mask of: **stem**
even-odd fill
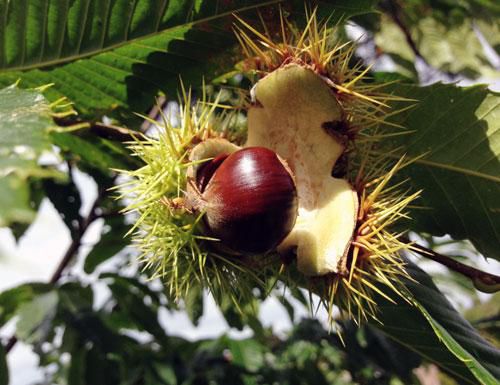
[[[440,254],[432,250],[417,244],[412,244],[411,249],[424,257],[433,260],[466,277],[469,278],[477,289],[486,292],[495,292],[500,290],[500,276],[494,275],[461,263],[451,257]]]
[[[81,244],[81,240],[91,224],[99,217],[96,213],[96,209],[99,205],[104,197],[106,192],[106,188],[100,188],[97,196],[87,217],[83,218],[80,222],[78,230],[76,234],[51,277],[49,281],[50,284],[56,284],[61,277],[64,271],[68,265],[77,254],[77,252]],[[8,341],[4,348],[7,355],[10,352],[17,342],[17,338],[14,334]]]

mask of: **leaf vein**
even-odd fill
[[[70,4],[66,3],[63,21],[62,24],[64,27],[61,34],[59,41],[58,49],[57,54],[57,58],[61,58],[63,46],[64,46],[65,36],[66,36],[65,32],[67,25],[68,18],[69,12],[69,5]]]
[[[81,22],[82,27],[78,39],[78,43],[76,53],[77,51],[77,57],[81,52],[81,48],[85,34],[86,26],[88,18],[89,11],[90,5],[91,0],[87,0],[86,2],[85,11],[83,17],[82,24]]]
[[[48,17],[49,0],[46,0],[44,9],[43,14],[42,29],[41,33],[42,35],[41,48],[39,57],[38,62],[42,62],[44,54],[46,43],[46,33],[48,21]]]
[[[133,4],[130,10],[126,25],[124,32],[124,37],[122,38],[126,41],[128,40],[129,32],[134,14],[137,6],[137,1],[139,0],[134,0]]]
[[[87,87],[91,88],[95,90],[101,94],[116,101],[118,101],[118,100],[104,92],[104,91],[95,86],[87,81],[80,79],[69,71],[63,67],[60,67],[59,70],[64,73],[68,76],[74,79],[77,83],[81,83],[85,86],[81,88],[84,89]],[[78,89],[77,87],[73,87],[73,88]],[[86,95],[84,92],[82,93]]]

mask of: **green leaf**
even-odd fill
[[[30,204],[30,192],[29,185],[24,181],[14,175],[10,175],[0,179],[0,228],[15,223],[30,223],[34,220],[36,213],[32,208]]]
[[[129,290],[132,290],[144,299],[148,301],[153,301],[151,306],[155,309],[162,304],[161,296],[161,292],[152,290],[146,283],[142,282],[137,278],[133,277],[127,277],[114,273],[103,273],[99,275],[99,279],[111,279],[115,282],[118,282],[120,286],[126,287],[130,286]]]
[[[130,228],[125,224],[123,215],[118,215],[107,219],[106,220],[100,240],[95,244],[85,260],[84,267],[84,271],[88,274],[92,273],[98,265],[104,262],[115,255],[128,245],[130,240],[129,238],[124,236]]]
[[[465,314],[467,319],[473,324],[486,339],[496,346],[500,346],[500,291],[490,296],[490,297],[487,301],[480,303],[477,301],[476,305],[467,309]]]
[[[6,357],[6,353],[4,348],[2,344],[0,342],[0,385],[8,385],[9,383],[9,372]]]
[[[169,365],[161,364],[156,362],[151,366],[153,366],[152,370],[154,374],[153,373],[151,380],[146,384],[156,385],[158,384],[158,380],[160,380],[161,384],[170,385],[177,385],[177,380],[174,369]]]
[[[26,180],[30,177],[41,177],[60,176],[58,172],[40,167],[37,163],[39,155],[45,150],[51,150],[51,144],[48,137],[48,131],[55,126],[51,116],[52,112],[50,105],[40,92],[35,90],[23,90],[14,85],[0,90],[0,226],[7,226],[14,223],[29,224],[34,218],[35,212],[31,206],[30,188]]]
[[[86,312],[92,309],[94,298],[93,290],[90,286],[86,286],[80,282],[68,282],[60,286],[58,292],[60,300],[60,308],[65,308],[72,312]]]
[[[59,297],[56,291],[52,291],[36,296],[33,300],[20,306],[18,311],[19,319],[16,325],[16,336],[20,339],[28,343],[35,343],[44,340],[44,337],[49,333],[52,328],[50,324],[56,313],[59,301]]]
[[[408,76],[408,70],[414,70],[416,57],[415,53],[408,43],[406,32],[410,35],[415,47],[428,64],[442,71],[465,76],[472,79],[481,77],[498,78],[498,72],[492,63],[488,60],[483,47],[476,33],[475,28],[483,31],[486,39],[494,46],[498,43],[498,32],[500,28],[498,8],[496,15],[491,11],[495,6],[490,9],[460,9],[461,4],[441,4],[443,9],[415,2],[404,6],[382,4],[382,9],[386,12],[382,16],[375,35],[375,42],[382,51],[395,59],[397,65],[407,63],[396,69]],[[398,18],[398,23],[394,22],[395,14]],[[404,32],[399,24],[404,25]],[[487,6],[485,1],[481,6]]]
[[[154,308],[146,304],[144,297],[142,292],[138,290],[136,286],[131,284],[126,280],[115,279],[109,286],[114,298],[119,306],[117,310],[122,312],[127,315],[137,326],[155,337],[159,343],[167,343],[167,338],[165,332],[158,321],[158,316]]]
[[[415,281],[406,283],[414,298],[410,301],[414,304],[401,303],[396,305],[384,301],[381,305],[380,320],[383,324],[373,324],[389,336],[422,356],[434,362],[458,379],[463,383],[493,385],[497,384],[496,379],[500,378],[500,351],[492,346],[481,337],[477,332],[451,305],[435,285],[427,274],[413,264],[409,264],[407,268]]]
[[[47,284],[37,283],[27,283],[0,293],[0,326],[3,325],[15,315],[18,308],[25,303],[30,301],[38,295],[48,292],[51,288],[51,286]]]
[[[418,100],[413,108],[396,116],[395,121],[413,132],[399,137],[394,145],[403,147],[409,158],[423,156],[402,171],[402,175],[409,178],[414,190],[423,189],[422,198],[417,201],[418,207],[411,211],[413,230],[439,235],[448,234],[457,239],[469,238],[479,251],[487,257],[500,259],[500,202],[498,198],[500,193],[500,95],[489,90],[484,86],[461,88],[451,85],[438,84],[428,87],[422,87],[401,84],[394,87],[395,93]]]
[[[193,325],[197,326],[200,318],[203,314],[203,307],[204,303],[203,294],[203,288],[198,285],[193,285],[190,289],[188,294],[185,299],[185,309],[187,314]]]
[[[177,88],[179,76],[189,83],[199,84],[204,73],[209,74],[232,64],[222,58],[222,53],[235,42],[230,30],[233,12],[244,11],[266,3],[262,1],[241,1],[224,2],[181,0],[94,1],[88,0],[53,2],[38,0],[29,2],[19,1],[7,3],[6,44],[0,48],[0,84],[7,84],[20,78],[25,86],[54,83],[54,87],[46,94],[52,99],[64,95],[76,103],[79,110],[85,113],[106,114],[120,106],[140,112],[151,105],[154,97],[159,90],[169,93]]]
[[[42,151],[50,148],[50,142],[48,138],[48,130],[55,126],[51,116],[52,111],[50,105],[40,92],[35,90],[23,90],[14,85],[0,90],[0,129],[2,133],[0,140],[0,147],[2,159],[10,155],[17,155],[16,158],[25,159],[29,159],[38,154]],[[25,148],[16,151],[16,146],[24,146]]]
[[[78,189],[72,180],[65,182],[48,179],[43,181],[43,187],[46,195],[57,210],[69,230],[74,238],[78,229],[81,218],[79,212],[81,205],[81,198]]]
[[[99,170],[105,174],[107,174],[113,169],[128,169],[129,164],[123,161],[121,157],[122,154],[117,155],[111,151],[105,151],[101,146],[103,139],[96,137],[85,139],[70,133],[52,132],[50,136],[53,142],[64,151],[68,152],[74,157],[76,157],[81,160],[88,166]]]
[[[265,350],[263,346],[254,339],[236,340],[228,339],[227,344],[232,356],[232,363],[242,367],[251,372],[259,371],[264,364],[264,354]]]
[[[0,35],[5,30],[6,44],[0,46],[0,85],[9,84],[21,78],[23,86],[33,87],[42,84],[55,83],[46,94],[52,101],[63,95],[74,102],[81,113],[97,116],[108,114],[119,108],[115,115],[130,116],[131,111],[141,112],[152,105],[154,96],[161,90],[174,98],[180,76],[185,83],[195,85],[200,84],[203,76],[212,78],[229,69],[238,59],[238,54],[230,48],[235,46],[236,40],[231,30],[234,19],[232,14],[237,13],[248,19],[258,20],[255,10],[265,5],[278,4],[279,0],[262,1],[254,0],[221,1],[203,0],[115,0],[94,1],[85,0],[54,2],[46,0],[12,1],[4,4],[6,19],[0,26]],[[373,1],[366,0],[359,2],[340,1],[338,6],[325,5],[328,16],[345,17],[371,9]],[[304,16],[304,1],[295,1],[286,3],[287,12]],[[274,6],[273,16],[268,20],[279,20]]]

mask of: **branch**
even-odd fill
[[[470,279],[478,290],[488,293],[493,293],[500,290],[500,276],[494,275],[461,263],[451,257],[440,254],[432,250],[417,244],[412,244],[411,249],[419,254],[419,255],[437,262],[462,275]]]
[[[87,217],[86,217],[81,221],[77,232],[71,243],[62,258],[59,264],[49,280],[49,284],[56,284],[61,277],[64,271],[68,265],[77,254],[77,252],[81,244],[81,240],[91,224],[99,217],[96,213],[96,210],[104,197],[106,192],[106,188],[100,188],[97,196]],[[14,334],[8,341],[5,347],[5,353],[8,354],[18,341],[16,336]]]

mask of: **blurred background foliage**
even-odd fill
[[[222,91],[222,101],[234,105],[241,104],[241,89],[248,89],[251,82],[234,68],[242,58],[232,32],[233,12],[258,25],[261,17],[272,30],[279,22],[278,2],[291,21],[304,25],[304,1],[173,1],[149,0],[124,1],[62,0],[16,1],[0,0],[0,176],[0,226],[8,227],[17,240],[24,236],[43,202],[49,200],[70,232],[71,241],[49,282],[29,282],[0,292],[0,327],[16,334],[10,339],[7,332],[0,348],[0,385],[9,384],[6,355],[18,341],[30,346],[39,357],[46,384],[429,384],[492,383],[494,363],[500,352],[468,331],[448,329],[449,335],[435,334],[442,343],[438,349],[430,337],[422,341],[423,349],[399,337],[379,325],[358,326],[349,321],[338,320],[343,340],[314,318],[317,308],[303,290],[273,290],[294,326],[285,336],[265,327],[257,315],[265,292],[256,288],[254,302],[241,305],[249,311],[239,315],[227,299],[219,307],[230,328],[250,328],[253,336],[239,339],[224,335],[215,339],[193,341],[177,337],[158,319],[161,312],[185,311],[195,326],[203,315],[206,298],[202,288],[194,288],[184,303],[171,302],[160,282],[150,281],[135,263],[135,253],[126,234],[131,220],[119,214],[124,202],[114,200],[109,190],[118,181],[114,169],[129,169],[141,166],[128,152],[125,143],[134,131],[151,132],[153,128],[133,114],[138,111],[155,117],[154,99],[174,110],[180,78],[197,92],[204,78],[213,94]],[[403,78],[411,95],[421,85],[438,80],[472,82],[500,79],[500,6],[496,0],[341,1],[306,2],[309,7],[318,6],[319,17],[329,17],[330,24],[341,24],[343,38],[352,38],[353,30],[363,32],[359,40],[359,58],[377,61],[371,72],[375,79]],[[420,217],[413,234],[423,245],[473,266],[481,266],[477,247],[488,257],[499,259],[498,212],[491,214],[490,223],[478,232],[456,230],[453,224],[467,216],[475,228],[486,216],[474,217],[479,208],[459,203],[457,217],[448,216],[447,207],[442,207],[445,223],[434,224],[429,218]],[[470,281],[446,269],[430,273],[442,292],[454,301],[461,313],[451,313],[451,317],[465,317],[492,346],[500,347],[500,295],[480,296]],[[476,117],[477,105],[491,106],[492,115],[480,120],[489,123],[484,137],[497,163],[500,152],[495,128],[498,124],[498,96],[484,88],[476,88],[480,101],[461,107]],[[477,198],[481,204],[498,198],[500,169],[482,169],[474,162],[486,183]],[[419,91],[418,101],[431,96],[444,101],[471,96],[455,86],[437,86]],[[89,209],[82,208],[86,192],[79,189],[74,177],[83,172],[97,184],[97,194]],[[455,342],[477,359],[476,348],[488,355],[484,368],[469,369]],[[101,226],[100,240],[89,246],[83,241],[87,230],[98,222]],[[409,327],[410,333],[419,329],[435,333],[426,321]],[[444,124],[451,131],[455,125],[450,111]],[[307,309],[311,317],[297,317],[297,308]],[[407,115],[417,130],[426,124]],[[433,348],[451,356],[423,354]],[[456,190],[452,182],[445,182],[444,192]],[[401,308],[393,308],[403,318],[411,316]],[[429,112],[431,104],[421,103],[421,111]],[[55,126],[73,128],[63,132],[53,130]],[[448,233],[459,239],[434,237]],[[437,296],[437,308],[446,300]],[[430,312],[439,325],[439,316]],[[434,202],[431,193],[426,202]]]

